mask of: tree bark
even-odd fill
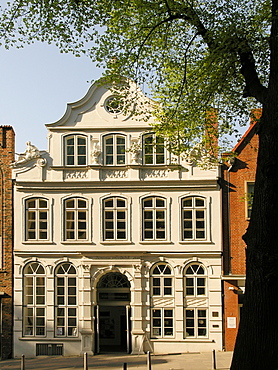
[[[245,299],[232,363],[231,370],[274,370],[278,369],[278,300],[277,296],[278,290],[278,240],[276,232],[278,228],[278,174],[277,170],[278,148],[278,89],[275,94],[269,94],[266,103],[264,104],[262,117],[259,126],[259,147],[256,178],[251,220],[246,233],[243,237],[247,245],[246,256],[246,282]]]

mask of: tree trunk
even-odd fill
[[[277,169],[278,151],[278,89],[268,94],[267,101],[263,107],[263,112],[259,127],[259,147],[256,178],[252,212],[249,226],[246,233],[243,237],[247,245],[246,258],[246,282],[245,299],[232,363],[231,370],[278,370],[278,298],[275,294],[278,294],[278,237],[275,232],[278,227],[278,173]]]

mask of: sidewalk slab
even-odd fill
[[[212,353],[194,353],[155,355],[151,355],[151,366],[152,370],[212,370],[213,366]],[[125,362],[127,365],[127,369],[140,370],[147,370],[147,355],[104,354],[93,356],[88,356],[88,370],[103,370],[107,369],[122,370]],[[83,357],[71,356],[72,357],[56,356],[40,356],[30,359],[25,359],[25,370],[84,370]],[[232,352],[216,352],[216,360],[217,370],[229,370],[232,357]],[[20,370],[20,365],[21,359],[15,359],[0,361],[0,370]]]

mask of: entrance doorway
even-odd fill
[[[113,352],[130,352],[130,284],[126,276],[118,272],[111,272],[104,275],[100,280],[97,286],[97,305],[95,314],[96,318],[96,326],[95,330],[96,336],[95,340],[96,346],[95,351],[96,353]]]

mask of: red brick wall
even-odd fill
[[[231,264],[230,262],[231,273],[237,275],[245,275],[245,244],[242,238],[243,234],[245,233],[249,223],[247,216],[247,203],[246,199],[247,185],[248,182],[255,182],[255,178],[258,144],[258,137],[256,134],[250,138],[247,137],[245,143],[243,143],[243,148],[239,147],[238,149],[242,151],[238,155],[235,163],[231,170],[227,176],[230,187],[229,197],[230,199],[230,252]]]
[[[0,254],[0,292],[5,294],[0,296],[0,301],[2,308],[2,340],[0,337],[0,355],[2,359],[12,357],[13,320],[13,236],[13,194],[11,172],[11,164],[14,160],[15,146],[15,135],[12,126],[0,126],[0,179],[1,183],[0,190],[0,235],[1,239]]]
[[[238,298],[237,293],[238,289],[236,285],[233,281],[224,281],[224,295],[225,299],[224,312],[225,324],[224,322],[225,328],[225,343],[224,343],[226,351],[233,351],[238,328],[239,317]],[[236,328],[229,328],[228,321],[231,318],[235,318]]]
[[[255,178],[257,157],[258,145],[258,137],[255,133],[255,124],[254,118],[251,118],[251,125],[239,143],[234,149],[237,155],[232,167],[230,163],[226,163],[223,173],[224,182],[223,187],[223,206],[224,224],[223,257],[224,275],[227,279],[224,283],[224,341],[226,350],[233,350],[235,342],[239,320],[238,296],[238,279],[242,282],[242,278],[245,274],[245,250],[246,246],[242,238],[248,226],[249,222],[247,215],[247,182],[255,183]],[[236,328],[228,328],[227,323],[228,317],[236,317]],[[260,116],[261,111],[254,111],[256,117]],[[234,291],[228,288],[234,288]]]

